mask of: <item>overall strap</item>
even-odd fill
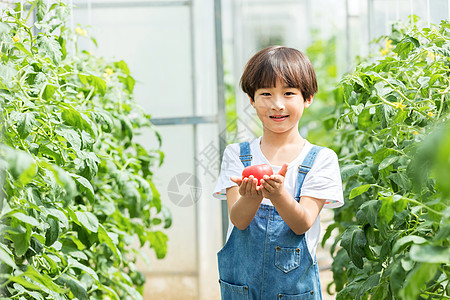
[[[251,165],[251,163],[252,157],[250,147],[250,143],[248,142],[243,142],[239,144],[240,146],[240,155],[239,157],[245,168],[246,167]]]
[[[305,178],[307,174],[310,170],[315,160],[317,155],[323,147],[318,146],[314,145],[310,151],[308,153],[302,163],[298,168],[298,173],[295,186],[295,198],[298,202],[300,200],[301,188]]]

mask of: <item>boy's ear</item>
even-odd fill
[[[307,108],[312,104],[313,100],[313,96],[310,96],[309,98],[304,101],[304,107]]]

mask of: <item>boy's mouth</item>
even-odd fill
[[[288,115],[271,115],[273,116],[268,116],[272,119],[284,119],[290,116]]]

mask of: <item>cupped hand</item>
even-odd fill
[[[283,193],[285,192],[284,183],[285,178],[288,166],[289,165],[285,163],[277,174],[269,176],[265,175],[261,181],[261,185],[260,188],[262,192],[263,197],[264,197],[271,200],[279,196]]]
[[[235,176],[231,177],[231,181],[235,182],[239,187],[239,192],[242,197],[262,198],[262,194],[261,187],[257,186],[258,180],[252,175],[251,174],[248,178],[236,177]]]

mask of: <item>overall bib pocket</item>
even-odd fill
[[[275,250],[276,250],[275,255],[275,266],[279,269],[285,273],[287,273],[299,267],[300,263],[300,255],[301,249],[299,248],[283,247],[277,246]]]
[[[248,300],[249,298],[249,291],[247,286],[245,285],[237,285],[226,282],[222,280],[219,280],[221,292],[222,299],[225,300]]]

